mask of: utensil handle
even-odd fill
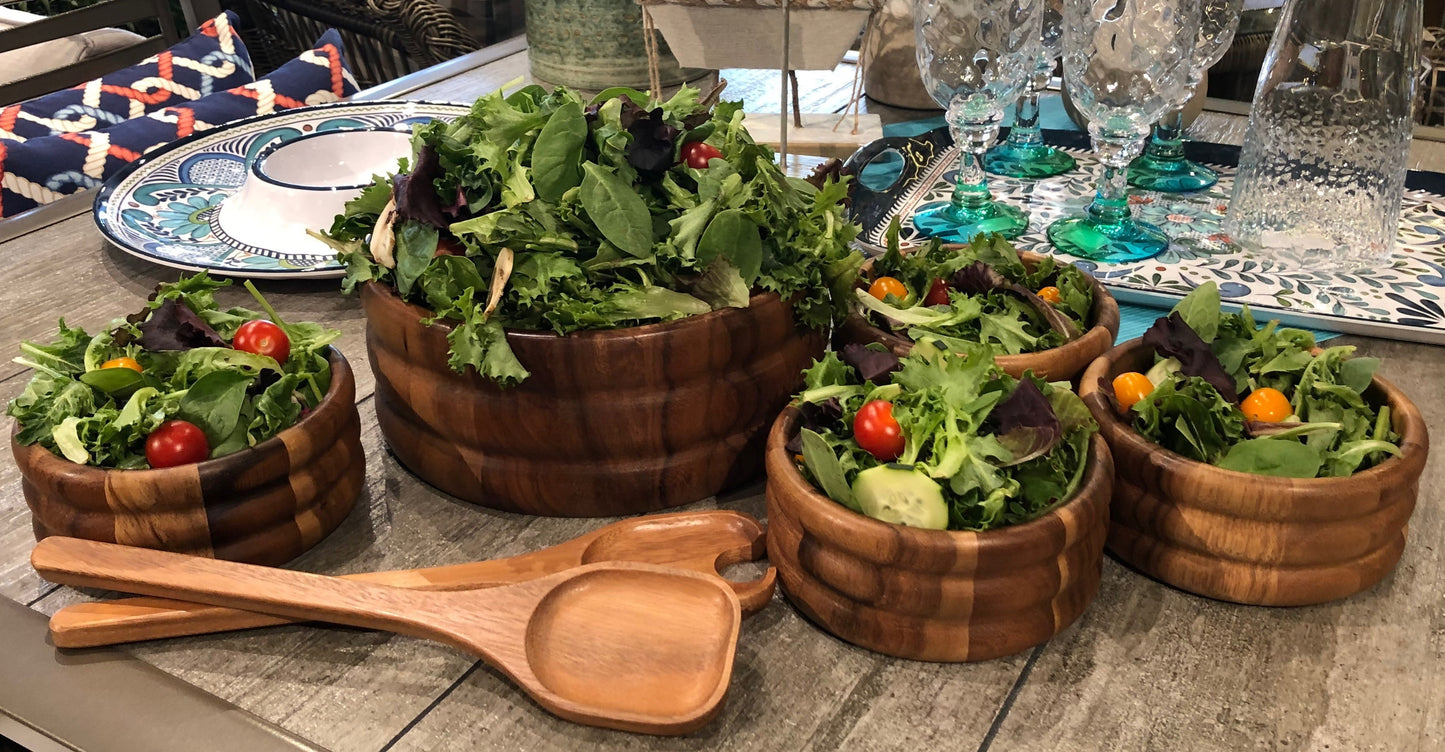
[[[140,597],[71,605],[52,615],[50,627],[53,642],[57,647],[80,648],[212,633],[295,623],[299,620],[230,608],[155,597]],[[527,581],[568,569],[581,563],[581,555],[592,541],[618,523],[608,526],[558,545],[514,557],[429,568],[343,575],[342,579],[409,589],[438,591],[487,588]]]
[[[850,185],[850,216],[867,228],[875,227],[886,220],[899,196],[905,195],[937,157],[951,146],[952,138],[947,127],[941,127],[915,137],[888,137],[870,142],[846,160],[842,168],[843,172],[855,176]],[[889,185],[877,190],[867,187],[861,180],[861,173],[874,159],[889,151],[897,153],[903,161],[900,173]]]
[[[410,614],[427,605],[417,592],[327,576],[64,537],[49,537],[36,544],[30,563],[46,580],[74,586],[104,588],[160,597],[177,598],[263,612],[296,619],[327,622],[433,638],[447,633],[415,620]]]

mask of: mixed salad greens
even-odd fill
[[[879,520],[924,528],[980,531],[1033,520],[1073,496],[1084,476],[1089,440],[1098,428],[1081,399],[1064,384],[1051,384],[1028,375],[1016,380],[997,367],[987,346],[967,345],[961,354],[943,351],[932,341],[922,341],[902,360],[874,345],[849,344],[839,353],[831,352],[805,372],[806,388],[794,403],[802,413],[801,430],[788,446],[811,481],[836,502]]]
[[[24,342],[17,362],[36,371],[23,393],[10,402],[6,412],[20,424],[16,439],[23,445],[39,444],[78,464],[127,469],[180,465],[229,454],[254,445],[295,424],[304,412],[319,404],[329,388],[331,375],[325,347],[341,333],[314,323],[285,323],[249,282],[245,284],[265,313],[239,308],[217,309],[213,292],[231,282],[211,279],[204,272],[156,287],[145,308],[93,336],[60,320],[58,340],[48,344]]]
[[[1093,301],[1093,289],[1086,274],[1070,264],[1059,264],[1048,256],[1030,270],[1013,247],[1002,235],[978,236],[964,249],[947,248],[937,239],[909,254],[899,252],[898,221],[895,216],[887,234],[887,252],[874,263],[869,287],[854,292],[872,324],[916,342],[930,338],[957,350],[961,343],[988,343],[1005,355],[1035,352],[1058,346],[1085,333]]]
[[[1388,405],[1374,407],[1363,397],[1380,363],[1376,358],[1351,357],[1353,346],[1330,347],[1314,355],[1315,338],[1309,331],[1280,327],[1276,320],[1259,327],[1246,305],[1238,314],[1221,313],[1217,284],[1209,282],[1196,288],[1144,335],[1144,342],[1155,350],[1155,364],[1146,374],[1122,373],[1113,380],[1113,392],[1120,409],[1130,413],[1134,428],[1148,439],[1188,458],[1233,470],[1273,476],[1303,478],[1348,476],[1400,453]]]
[[[848,246],[859,230],[844,217],[845,183],[819,178],[816,184],[783,175],[769,148],[754,143],[742,125],[741,103],[701,101],[698,90],[686,87],[663,103],[629,88],[607,89],[588,101],[569,89],[528,86],[504,97],[500,91],[481,97],[463,118],[418,126],[413,138],[414,157],[397,176],[379,178],[344,210],[324,237],[347,264],[344,291],[374,279],[394,286],[400,295],[457,324],[449,335],[452,368],[471,368],[502,384],[517,384],[529,375],[507,344],[503,327],[564,333],[678,319],[727,307],[747,307],[752,291],[772,291],[791,299],[801,326],[824,326],[834,317],[833,286],[843,299],[863,257]]]

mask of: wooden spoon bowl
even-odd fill
[[[1027,370],[1049,381],[1075,380],[1088,364],[1112,347],[1120,327],[1120,315],[1117,302],[1102,284],[1090,275],[1089,279],[1093,292],[1093,303],[1089,318],[1090,328],[1078,338],[1057,347],[1039,352],[997,356],[996,361],[1004,371],[1017,378]],[[853,311],[834,332],[835,348],[850,343],[881,343],[899,357],[906,357],[913,347],[913,341],[903,336],[892,334],[873,324],[861,312]],[[1030,252],[1021,252],[1025,264],[1033,269],[1045,256]],[[860,274],[866,274],[870,267],[866,265]]]
[[[62,583],[183,599],[301,619],[332,622],[438,640],[477,655],[507,675],[543,707],[562,717],[579,723],[653,734],[681,734],[697,729],[717,713],[729,684],[741,618],[738,597],[714,575],[637,563],[588,564],[542,578],[491,589],[451,592],[417,591],[318,575],[58,537],[44,540],[32,551],[32,566],[47,579]]]
[[[1343,598],[1373,586],[1393,570],[1401,555],[1429,447],[1428,431],[1418,408],[1398,389],[1378,375],[1363,396],[1369,404],[1390,404],[1393,429],[1401,434],[1401,455],[1346,478],[1288,479],[1236,472],[1192,460],[1144,439],[1116,410],[1111,384],[1118,373],[1147,371],[1154,352],[1138,338],[1114,348],[1090,365],[1081,379],[1080,394],[1092,412],[1118,462],[1107,547],[1122,560],[1146,574],[1178,588],[1217,599],[1256,605],[1282,606],[1315,604]]]

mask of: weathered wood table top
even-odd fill
[[[967,666],[898,661],[844,644],[809,624],[782,597],[744,623],[731,690],[721,717],[689,738],[654,738],[576,726],[549,716],[496,673],[460,651],[422,640],[341,628],[298,626],[146,643],[127,648],[135,656],[337,752],[388,750],[568,749],[921,750],[1429,750],[1445,748],[1445,577],[1440,542],[1445,535],[1445,480],[1438,455],[1427,465],[1405,555],[1394,573],[1374,589],[1343,602],[1310,608],[1264,609],[1220,603],[1178,592],[1106,558],[1100,596],[1080,620],[1052,641],[1022,655]],[[341,573],[447,564],[517,554],[563,541],[610,521],[534,518],[485,510],[447,497],[413,478],[389,456],[376,425],[359,302],[338,294],[335,281],[263,284],[275,307],[292,320],[316,320],[346,332],[338,344],[356,370],[369,478],[362,499],[340,529],[292,566],[314,571]],[[93,330],[138,306],[155,284],[176,274],[107,246],[88,213],[0,244],[0,347],[12,352],[21,340],[53,337],[57,316]],[[0,461],[0,594],[46,613],[92,596],[43,582],[26,563],[33,540],[17,469],[10,460]],[[1385,360],[1382,373],[1414,397],[1437,436],[1445,436],[1445,349],[1357,337],[1338,339]],[[528,71],[524,51],[478,67],[453,64],[439,82],[391,89],[411,98],[468,100]],[[805,76],[806,107],[841,106],[852,76]],[[1238,143],[1243,120],[1235,115],[1205,114],[1192,130],[1197,138]],[[760,484],[689,508],[724,507],[764,516]],[[9,361],[0,364],[0,400],[21,391],[29,373]],[[1445,145],[1419,143],[1411,166],[1445,171]],[[776,80],[755,101],[738,87],[753,109],[777,112]],[[883,111],[893,121],[932,114]],[[241,304],[246,293],[231,289],[222,302]]]

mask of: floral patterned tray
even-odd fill
[[[1221,181],[1209,190],[1191,194],[1171,194],[1130,190],[1136,216],[1162,227],[1173,239],[1168,251],[1147,261],[1113,264],[1083,260],[1056,251],[1045,237],[1045,228],[1058,217],[1080,213],[1093,196],[1098,165],[1090,152],[1087,133],[1045,130],[1045,141],[1075,155],[1080,168],[1063,175],[1036,181],[989,175],[990,186],[999,200],[1030,208],[1030,229],[1016,241],[1020,248],[1059,256],[1095,275],[1120,301],[1168,309],[1192,288],[1208,280],[1216,281],[1226,302],[1242,303],[1285,324],[1445,345],[1445,313],[1440,300],[1445,291],[1445,174],[1410,172],[1397,246],[1389,265],[1360,274],[1335,274],[1283,267],[1227,242],[1221,226],[1229,201],[1239,148],[1209,143],[1186,143],[1188,157],[1218,169]],[[859,150],[844,169],[857,173],[886,153],[902,158],[902,174],[887,187],[866,184],[879,167],[871,167],[854,190],[852,212],[865,229],[860,239],[872,252],[880,252],[889,219],[899,214],[904,244],[922,242],[910,219],[921,207],[949,200],[959,156],[945,128],[914,137],[880,139]]]
[[[242,120],[193,135],[148,154],[109,178],[96,197],[93,216],[102,233],[120,249],[155,263],[186,270],[207,270],[216,275],[272,278],[339,277],[345,272],[334,253],[319,243],[282,248],[260,248],[233,239],[220,228],[217,218],[220,205],[240,187],[252,162],[265,147],[309,133],[341,129],[382,128],[409,130],[414,123],[454,118],[468,111],[467,105],[408,101],[345,102],[292,109]]]

